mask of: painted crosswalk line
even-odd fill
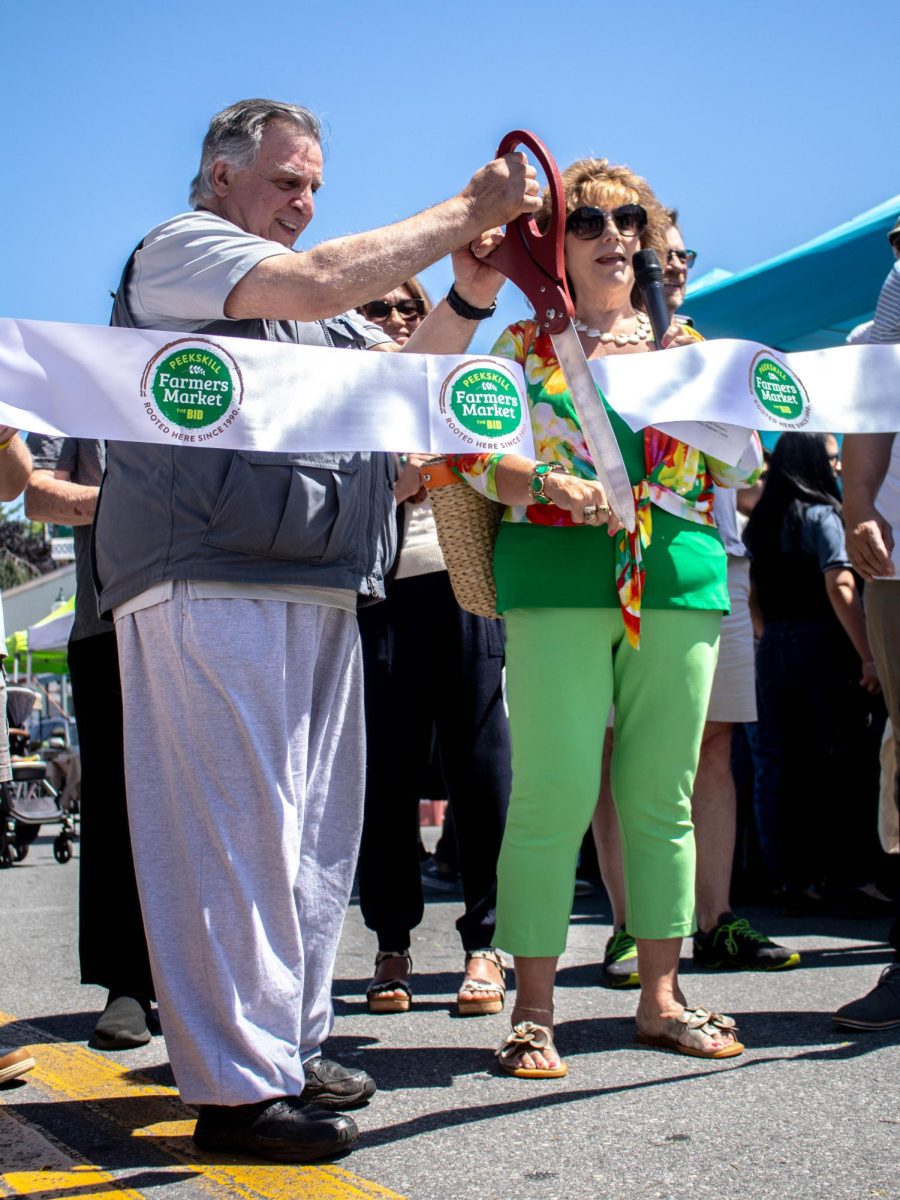
[[[213,1161],[191,1142],[195,1116],[179,1100],[176,1088],[157,1083],[139,1071],[131,1070],[81,1045],[58,1041],[36,1026],[17,1021],[15,1017],[0,1012],[0,1028],[14,1023],[20,1044],[27,1040],[38,1064],[25,1078],[48,1100],[79,1103],[118,1127],[126,1136],[144,1139],[167,1159],[174,1160],[196,1175],[196,1183],[218,1200],[236,1196],[246,1200],[333,1200],[404,1200],[397,1194],[336,1165],[304,1166]],[[31,1200],[124,1200],[143,1200],[142,1194],[118,1186],[115,1176],[104,1172],[101,1166],[86,1164],[67,1169],[46,1171],[0,1169],[0,1183],[8,1196],[27,1197]],[[12,1092],[0,1091],[0,1105],[14,1105],[21,1097],[21,1088]],[[27,1164],[17,1157],[16,1165],[24,1168]]]

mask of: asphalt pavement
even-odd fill
[[[829,1017],[834,1008],[872,988],[889,955],[886,920],[786,918],[774,909],[740,910],[768,934],[802,950],[802,968],[771,975],[694,970],[686,941],[681,976],[689,1002],[735,1015],[748,1050],[740,1058],[715,1063],[636,1046],[633,1041],[636,994],[598,987],[598,966],[610,924],[603,893],[577,901],[559,980],[557,1042],[571,1069],[563,1081],[524,1081],[496,1075],[491,1052],[509,1026],[506,1015],[470,1019],[453,1016],[451,1004],[461,977],[462,955],[453,925],[461,904],[454,893],[431,899],[413,941],[415,1003],[410,1014],[369,1016],[362,998],[376,948],[354,902],[348,915],[335,980],[336,1028],[325,1052],[370,1071],[380,1088],[372,1103],[355,1114],[362,1136],[354,1152],[331,1166],[296,1168],[196,1153],[189,1138],[193,1116],[177,1099],[161,1036],[142,1049],[105,1055],[85,1045],[106,995],[77,981],[77,859],[60,866],[42,837],[24,863],[0,873],[0,1042],[32,1046],[39,1066],[22,1080],[0,1087],[0,1195],[43,1199],[197,1200],[204,1198],[336,1200],[633,1200],[758,1200],[785,1196],[795,1200],[900,1199],[900,1031],[870,1034],[836,1030]]]

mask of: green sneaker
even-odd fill
[[[753,929],[746,919],[736,917],[731,911],[720,915],[718,924],[711,930],[705,933],[698,930],[693,936],[693,962],[697,965],[713,968],[728,968],[748,970],[770,971],[794,968],[800,964],[800,954],[792,949],[776,944],[763,934]]]
[[[640,983],[635,939],[622,927],[614,930],[606,945],[602,967],[602,977],[605,985],[612,988],[638,987]]]

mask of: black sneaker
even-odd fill
[[[612,988],[638,987],[640,983],[636,945],[635,939],[622,927],[615,930],[606,945],[602,967],[602,977],[605,985]]]
[[[347,1068],[332,1060],[328,1060],[319,1055],[304,1063],[305,1085],[300,1097],[303,1101],[315,1104],[321,1107],[336,1110],[355,1108],[366,1103],[376,1091],[375,1081],[362,1069]]]
[[[699,930],[693,935],[693,962],[704,967],[770,971],[793,968],[800,964],[800,954],[792,949],[779,945],[752,928],[746,919],[736,917],[731,911],[721,914],[718,924],[711,930],[705,933]]]
[[[272,1161],[308,1163],[335,1157],[349,1151],[358,1136],[358,1128],[350,1117],[336,1114],[295,1097],[284,1097],[240,1106],[200,1106],[192,1140],[202,1149],[248,1154]]]
[[[852,1028],[871,1030],[887,1029],[900,1026],[900,962],[885,967],[875,988],[864,996],[841,1007],[833,1016],[833,1020],[836,1024]]]

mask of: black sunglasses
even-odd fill
[[[596,207],[583,206],[573,211],[568,217],[565,230],[580,240],[594,240],[602,235],[608,222],[612,220],[618,232],[625,236],[640,235],[646,228],[648,219],[646,211],[640,204],[624,204],[608,212]]]
[[[389,319],[392,312],[396,311],[398,315],[406,319],[425,316],[425,302],[423,298],[409,298],[400,300],[395,304],[391,304],[384,300],[375,300],[360,306],[360,310],[366,318],[376,321],[381,321]]]
[[[671,263],[674,258],[678,258],[683,266],[689,269],[693,267],[697,257],[697,251],[686,249],[679,249],[669,248],[666,254],[667,263]]]

